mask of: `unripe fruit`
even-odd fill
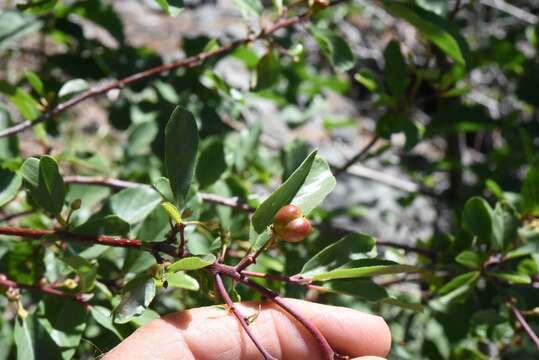
[[[277,212],[275,216],[273,221],[274,229],[279,232],[289,223],[293,220],[301,217],[303,212],[296,206],[291,204],[283,207]]]
[[[281,230],[276,233],[285,241],[294,243],[302,241],[308,236],[312,229],[311,224],[309,220],[303,217],[299,217],[291,221]]]

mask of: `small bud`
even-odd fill
[[[74,200],[71,204],[71,208],[72,210],[76,210],[80,209],[82,201],[80,200],[82,199],[78,199]]]

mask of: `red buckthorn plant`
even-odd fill
[[[148,322],[174,312],[211,305],[226,311],[261,359],[274,359],[253,328],[258,316],[246,316],[236,301],[264,301],[294,320],[316,345],[322,360],[346,359],[348,355],[333,347],[313,322],[285,296],[351,308],[383,316],[392,331],[391,359],[521,360],[539,358],[539,97],[539,5],[537,1],[406,1],[394,0],[278,1],[244,0],[210,2],[198,1],[21,0],[0,2],[0,360],[89,359],[100,357]]]

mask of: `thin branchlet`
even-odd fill
[[[258,340],[249,327],[245,317],[234,304],[227,292],[222,279],[218,273],[215,273],[214,276],[216,287],[215,287],[218,293],[230,310],[235,316],[238,320],[240,324],[254,344],[259,351],[266,360],[276,360],[263,346]]]

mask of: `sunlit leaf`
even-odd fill
[[[188,275],[181,271],[178,272],[168,273],[164,275],[169,287],[179,288],[194,291],[199,291],[199,284],[196,279]]]
[[[129,224],[133,224],[141,221],[149,215],[156,206],[161,202],[161,198],[159,194],[151,188],[146,186],[140,186],[140,187],[125,189],[113,195],[110,199],[110,207],[113,212]]]
[[[404,19],[415,27],[419,32],[443,51],[454,60],[459,63],[465,63],[463,46],[465,46],[464,41],[456,32],[449,22],[436,14],[421,8],[416,5],[399,1],[394,1],[384,0],[381,3],[388,12],[394,16]]]
[[[195,257],[197,256],[183,258],[173,263],[167,267],[167,272],[188,271],[193,270],[197,270],[211,265],[216,261],[216,257],[213,254],[209,254],[202,257]]]
[[[375,246],[375,239],[366,234],[354,233],[343,238],[328,246],[318,253],[313,256],[303,267],[301,271],[302,276],[311,277],[328,272],[354,259],[356,255],[369,252]]]

